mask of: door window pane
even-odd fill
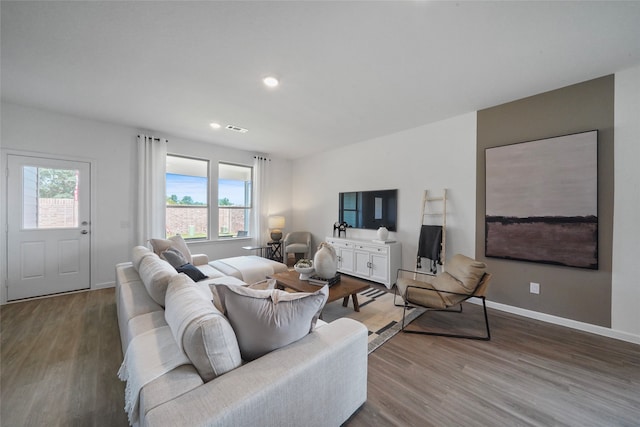
[[[223,238],[234,237],[243,237],[251,235],[252,180],[252,168],[247,166],[233,165],[220,162],[219,166],[218,189],[218,207],[219,227],[218,236]]]
[[[194,239],[209,239],[209,212],[208,203],[209,185],[208,172],[210,163],[206,160],[168,155],[166,167],[166,236],[169,237],[178,234],[182,235],[185,240]]]
[[[23,166],[23,202],[22,206],[23,216],[23,229],[69,228],[78,228],[78,183],[79,171],[72,169],[63,169],[41,168],[33,166]]]

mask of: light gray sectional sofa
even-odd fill
[[[203,380],[196,365],[202,362],[191,359],[147,383],[140,389],[135,421],[142,426],[274,426],[338,426],[347,420],[366,400],[367,384],[367,330],[361,323],[344,318],[317,327],[301,339],[228,371],[207,381]],[[151,330],[169,329],[165,314],[164,299],[168,286],[174,286],[178,272],[168,263],[142,246],[134,248],[132,262],[117,264],[116,269],[116,300],[123,356],[137,335],[148,336]],[[189,255],[192,263],[211,278],[192,285],[207,293],[210,287],[218,284],[245,285],[237,276],[224,274],[209,264],[206,255]],[[211,349],[212,343],[206,343],[206,321],[183,327],[192,329],[190,338],[205,339],[205,355],[212,353],[219,354],[224,348]],[[145,365],[146,360],[136,360],[129,364],[130,371]],[[167,296],[167,302],[172,305],[179,294],[170,287],[171,297]],[[129,359],[137,357],[135,351],[131,351]],[[222,340],[214,346],[226,346]]]

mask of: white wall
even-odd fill
[[[252,165],[254,153],[226,148],[209,143],[185,140],[156,132],[76,117],[29,107],[3,102],[1,111],[2,127],[1,132],[3,169],[6,161],[6,153],[12,149],[92,161],[93,168],[92,257],[91,289],[114,285],[114,264],[129,260],[134,240],[136,181],[136,137],[140,132],[169,139],[169,152],[211,159],[212,166],[221,161]],[[290,212],[289,199],[284,200],[280,193],[290,194],[291,161],[274,159],[277,169],[272,180],[274,191],[278,191],[271,208],[281,212]],[[241,247],[251,242],[240,241],[208,242],[191,245],[192,252],[206,253],[213,258],[245,254]],[[6,302],[6,255],[5,251],[6,233],[1,226],[1,237],[0,262],[2,266],[0,292],[0,303]],[[0,213],[0,223],[5,223],[6,190],[3,185],[0,191],[1,204]],[[218,173],[216,167],[212,174]]]
[[[91,283],[94,288],[111,284],[114,280],[114,267],[116,263],[127,260],[133,237],[132,232],[134,213],[134,191],[135,131],[127,127],[98,122],[2,102],[2,134],[3,162],[6,162],[5,150],[12,149],[92,161],[92,188],[94,192],[92,199],[92,245],[93,249]],[[2,302],[6,301],[6,278],[2,275]],[[6,199],[6,189],[2,188],[1,195],[4,207]],[[6,243],[6,235],[2,226],[2,241]],[[1,263],[6,264],[6,257],[3,253]],[[5,209],[2,209],[3,223],[5,223]]]
[[[640,175],[638,164],[640,157],[640,66],[615,74],[615,151],[614,158],[615,166],[614,221],[612,277],[612,329],[627,332],[640,337],[640,263],[638,263],[638,242],[640,238]]]
[[[476,113],[470,113],[435,123],[374,139],[294,161],[292,204],[295,230],[309,230],[313,235],[314,248],[327,236],[331,236],[334,222],[338,220],[338,192],[385,189],[398,189],[398,231],[390,233],[390,238],[402,242],[403,264],[404,268],[415,268],[422,196],[424,189],[438,191],[447,187],[449,198],[447,224],[448,233],[447,256],[457,253],[475,256],[476,128]],[[375,231],[348,229],[347,237],[372,239],[376,237]]]

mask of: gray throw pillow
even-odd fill
[[[236,335],[243,360],[250,361],[259,358],[265,354],[294,342],[302,338],[312,331],[323,307],[328,297],[328,287],[324,286],[314,293],[291,293],[276,289],[268,290],[256,290],[240,286],[217,285],[217,291],[229,321]]]
[[[174,248],[169,248],[161,253],[161,257],[164,259],[176,269],[181,266],[188,263],[184,255],[178,250]]]

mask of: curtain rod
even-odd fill
[[[161,138],[155,137],[149,137],[151,138],[155,141],[157,141],[161,140]],[[146,135],[142,135],[138,134],[137,137],[139,138],[143,136],[147,136]]]
[[[269,161],[271,161],[271,159],[266,157],[258,156],[253,156],[254,159]]]

